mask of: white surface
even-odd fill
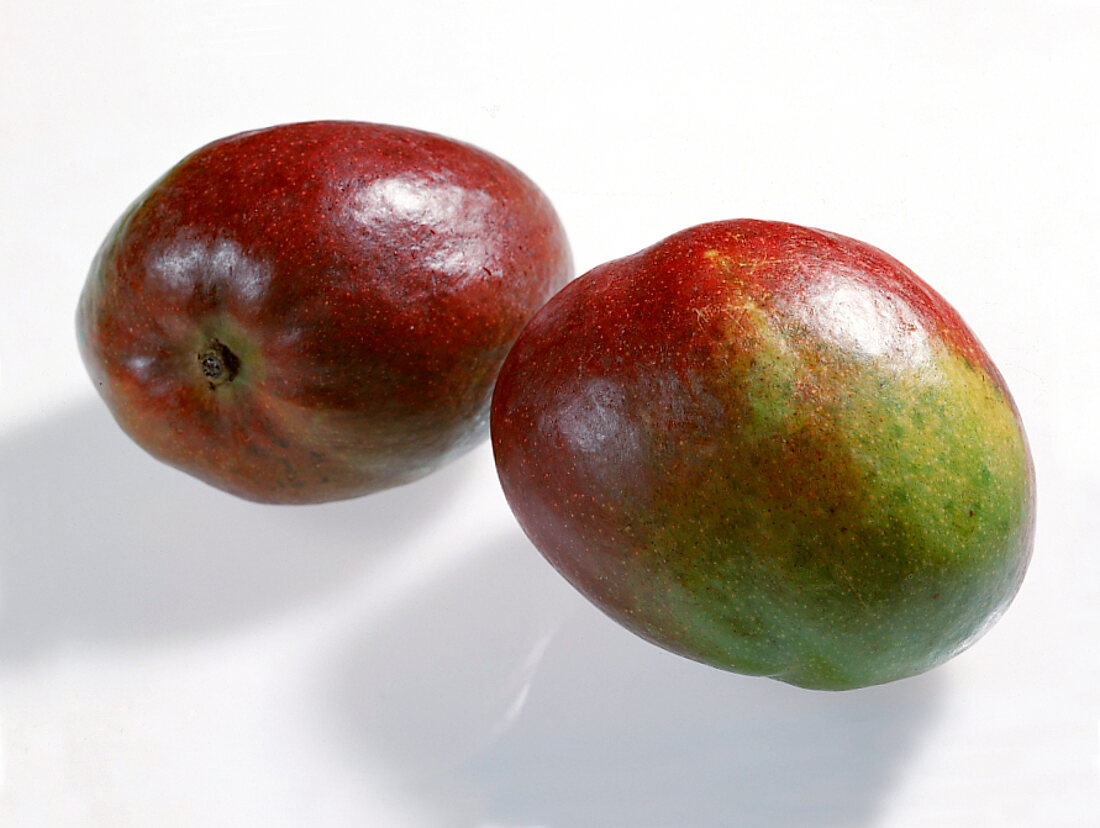
[[[15,826],[560,826],[602,828],[805,826],[1021,828],[1100,826],[1098,476],[1097,276],[1100,12],[1094,2],[903,2],[678,4],[524,3],[42,2],[7,0],[0,10],[0,148],[0,382],[0,824]],[[579,272],[700,221],[746,216],[816,225],[874,243],[906,262],[950,299],[982,338],[1007,378],[1026,420],[1039,472],[1040,514],[1034,564],[1016,604],[986,639],[945,667],[918,678],[860,692],[826,695],[726,674],[672,657],[624,633],[576,597],[522,538],[499,492],[487,446],[427,481],[360,501],[290,510],[240,503],[156,463],[122,437],[91,389],[75,350],[71,316],[92,254],[118,213],[159,174],[199,144],[247,128],[323,116],[423,127],[482,145],[520,166],[549,193],[569,229]]]

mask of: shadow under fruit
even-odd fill
[[[512,165],[475,147],[425,132],[385,125],[331,121],[282,125],[220,139],[190,154],[143,194],[116,223],[96,257],[78,306],[77,327],[82,356],[99,391],[124,431],[156,457],[236,495],[262,502],[305,503],[354,497],[420,478],[485,438],[492,385],[507,350],[530,315],[572,276],[571,259],[564,230],[544,193]]]
[[[928,670],[969,646],[1003,612],[1021,583],[1031,552],[1034,521],[1034,472],[1018,413],[997,368],[954,309],[906,267],[874,247],[839,235],[775,222],[740,220],[696,226],[629,257],[597,267],[562,290],[526,326],[502,369],[492,406],[493,447],[505,494],[527,535],[553,565],[603,611],[637,634],[676,653],[726,669],[819,689],[845,689],[888,682]]]

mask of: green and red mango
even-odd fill
[[[907,268],[871,245],[834,234],[776,222],[741,220],[703,225],[681,232],[635,255],[597,267],[560,291],[527,325],[505,363],[493,398],[493,445],[505,495],[528,536],[554,567],[607,614],[646,639],[675,652],[722,668],[815,688],[842,689],[886,682],[925,671],[964,649],[986,630],[1016,594],[1030,557],[1034,522],[1034,479],[1029,451],[1016,407],[991,359],[953,307]]]

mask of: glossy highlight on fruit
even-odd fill
[[[401,127],[346,121],[320,121],[276,126],[219,139],[186,157],[132,204],[110,232],[94,261],[76,313],[79,346],[94,383],[122,428],[154,456],[240,497],[271,503],[307,503],[354,497],[415,480],[484,439],[493,382],[510,345],[531,314],[572,276],[571,257],[563,228],[547,197],[518,169],[481,149],[437,135]]]
[[[563,289],[526,325],[501,371],[492,406],[493,447],[503,489],[526,534],[552,565],[603,611],[635,633],[671,651],[718,667],[818,689],[846,689],[888,682],[928,670],[968,647],[997,619],[1017,592],[1031,555],[1034,521],[1034,470],[1019,415],[999,371],[955,310],[905,266],[870,245],[832,233],[776,222],[740,220],[700,224],[634,255],[596,267]]]

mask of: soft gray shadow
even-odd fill
[[[385,556],[401,554],[406,541],[430,527],[470,475],[468,458],[416,483],[356,500],[316,506],[284,507],[254,504],[227,495],[153,460],[124,436],[98,401],[92,399],[52,419],[6,437],[0,445],[0,656],[22,656],[69,638],[121,643],[200,633],[258,620],[333,589],[351,575],[365,571]]]
[[[777,828],[871,825],[901,768],[938,706],[941,686],[934,674],[845,694],[807,691],[765,679],[733,675],[673,656],[627,633],[581,599],[517,533],[467,555],[465,566],[411,597],[389,619],[375,619],[359,640],[349,641],[339,671],[333,725],[345,745],[400,774],[437,816],[431,826],[499,826],[555,828]]]

